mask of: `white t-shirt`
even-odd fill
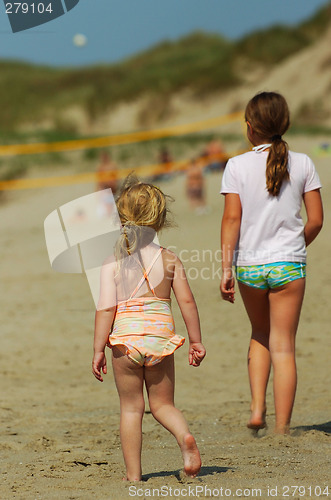
[[[312,161],[307,155],[289,151],[288,168],[290,181],[283,181],[279,196],[273,196],[268,193],[266,186],[266,163],[268,151],[257,152],[252,151],[232,158],[228,162],[223,175],[221,193],[235,193],[239,195],[242,207],[242,215],[239,240],[234,256],[234,264],[242,266],[264,264],[283,261],[292,262],[306,262],[306,252],[304,236],[304,224],[300,213],[302,205],[303,193],[320,188],[321,184]]]

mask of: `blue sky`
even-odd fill
[[[235,39],[253,30],[267,27],[277,23],[294,25],[309,17],[320,7],[327,4],[327,0],[143,0],[81,0],[77,6],[65,15],[39,27],[13,34],[5,10],[4,3],[0,1],[0,59],[16,59],[55,66],[80,66],[88,64],[108,63],[117,61],[143,50],[165,39],[176,39],[195,30],[202,30],[221,34],[228,38]],[[86,35],[88,42],[84,48],[78,48],[73,45],[72,39],[77,32]]]

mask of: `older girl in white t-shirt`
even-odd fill
[[[221,283],[221,293],[224,300],[234,303],[234,280],[232,272],[232,263],[236,265],[236,275],[241,295],[252,326],[252,334],[248,355],[248,368],[252,399],[251,404],[251,414],[248,427],[256,430],[265,427],[266,404],[265,399],[271,364],[274,371],[274,397],[276,417],[275,432],[283,434],[288,433],[296,390],[297,378],[295,358],[295,339],[305,288],[306,247],[314,240],[322,227],[323,211],[320,193],[321,184],[312,161],[306,155],[288,151],[287,144],[282,137],[289,127],[289,111],[284,97],[275,92],[261,92],[251,99],[246,108],[247,137],[254,147],[252,151],[230,159],[223,176],[221,193],[225,195],[225,204],[221,232],[222,260],[223,273]],[[307,214],[307,221],[304,226],[300,213],[303,199]]]

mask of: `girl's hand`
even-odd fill
[[[95,352],[93,357],[92,364],[92,371],[97,380],[101,382],[103,382],[102,373],[105,374],[107,373],[107,364],[106,357],[104,351],[100,352]]]
[[[235,292],[234,287],[234,280],[232,268],[228,269],[223,270],[221,282],[220,287],[221,295],[223,299],[232,303],[234,303],[235,298],[234,296]]]
[[[189,352],[189,364],[193,366],[199,366],[206,354],[206,351],[202,343],[194,342],[196,343],[190,343]]]

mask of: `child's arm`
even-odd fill
[[[103,382],[102,373],[107,374],[107,363],[105,353],[105,348],[109,338],[109,334],[112,326],[116,310],[116,287],[114,279],[115,264],[110,258],[107,263],[105,262],[101,270],[100,283],[100,295],[95,318],[94,341],[94,354],[92,362],[92,370],[94,375],[99,381]]]
[[[116,309],[116,305],[108,309],[102,310],[97,310],[95,316],[94,344],[94,354],[92,362],[92,370],[94,375],[99,381],[103,382],[102,373],[107,374],[107,363],[105,353],[105,348],[109,338],[109,333],[113,322]]]
[[[221,240],[222,262],[222,278],[220,287],[222,298],[232,303],[234,302],[234,281],[232,267],[233,255],[238,240],[241,222],[242,209],[239,194],[229,193],[225,195],[225,202],[221,228]]]
[[[319,233],[322,227],[323,223],[323,207],[320,193],[319,189],[304,193],[303,198],[306,210],[307,216],[307,221],[304,228],[304,233],[306,246],[308,246],[316,237]]]
[[[189,364],[193,366],[199,366],[201,362],[205,357],[206,351],[201,341],[201,334],[199,317],[196,303],[186,277],[184,268],[180,260],[176,257],[174,276],[172,287],[186,326],[188,334],[190,346],[189,347]]]

